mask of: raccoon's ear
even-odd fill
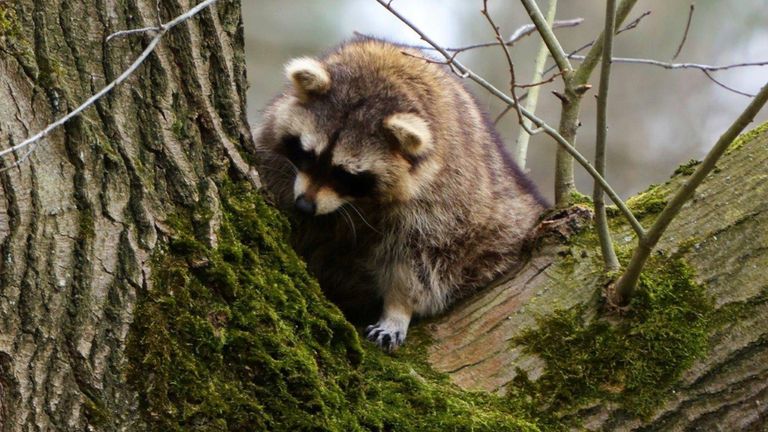
[[[405,151],[413,155],[418,155],[430,149],[432,145],[432,138],[430,129],[426,121],[418,115],[409,113],[397,113],[387,117],[384,121],[384,125],[394,136]]]
[[[305,57],[290,60],[285,67],[286,76],[291,80],[301,99],[306,100],[311,94],[322,94],[326,92],[330,89],[331,83],[330,75],[322,63],[316,59]]]

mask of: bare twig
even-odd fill
[[[640,239],[626,270],[616,283],[613,291],[616,296],[613,300],[615,304],[624,305],[628,303],[635,291],[641,271],[648,257],[671,222],[676,217],[684,203],[690,199],[697,188],[708,174],[714,169],[717,161],[746,126],[752,122],[759,111],[768,101],[768,84],[767,82],[742,113],[720,138],[691,176],[674,194],[648,231],[647,235]]]
[[[604,35],[602,32],[595,40],[581,65],[577,68],[574,78],[574,85],[586,84],[602,55],[602,46],[604,39]],[[617,25],[621,25],[638,0],[622,0],[617,7],[615,20]]]
[[[534,24],[527,24],[520,27],[504,42],[506,46],[511,47],[521,39],[536,32],[536,28]],[[499,45],[497,40],[492,42],[481,43],[459,47],[449,47],[444,49],[450,52],[462,52],[474,49],[490,47]],[[585,20],[582,18],[575,18],[568,20],[558,20],[553,22],[551,26],[553,29],[573,27],[580,25]],[[435,50],[433,47],[426,46],[423,49]]]
[[[506,46],[511,47],[520,40],[536,32],[536,27],[532,24],[525,24],[514,31],[510,37],[504,43]],[[460,53],[471,50],[498,46],[498,41],[487,42],[474,44],[458,47],[444,47],[445,51]],[[575,18],[567,20],[557,20],[552,23],[552,29],[575,27],[583,23],[584,18]],[[414,45],[409,47],[425,50],[436,51],[434,47],[427,45]],[[373,38],[375,37],[371,35],[357,31],[352,32],[358,36]]]
[[[423,56],[411,53],[407,51],[401,51],[401,54],[410,57],[422,60],[428,63],[444,65],[448,66],[454,74],[463,79],[467,78],[467,75],[457,70],[453,63],[454,58],[458,53],[454,53],[449,59],[445,60],[438,60]]]
[[[641,22],[645,17],[649,16],[652,12],[649,10],[644,12],[639,16],[620,29],[616,31],[615,35],[618,35],[622,33],[636,28]],[[597,40],[593,40],[590,42],[585,44],[569,53],[567,57],[571,58],[575,55],[594,45]],[[546,74],[557,68],[556,64],[547,68],[543,73]]]
[[[615,16],[616,0],[607,0],[606,5],[603,50],[597,104],[597,123],[595,153],[595,168],[601,175],[605,176],[605,151],[607,136],[607,112],[613,42],[615,30]],[[604,198],[604,192],[599,183],[595,182],[593,190],[593,201],[595,209],[595,224],[600,242],[601,249],[606,271],[612,272],[619,270],[619,263],[613,247],[607,220]]]
[[[711,72],[747,67],[757,67],[768,66],[768,61],[747,62],[716,66],[712,65],[692,63],[670,63],[651,59],[616,57],[612,57],[612,63],[640,64],[657,66],[666,69],[696,69]],[[585,60],[585,56],[577,55],[568,55],[569,58],[582,61]]]
[[[131,76],[155,49],[162,38],[167,32],[179,24],[188,20],[196,15],[203,10],[216,2],[218,0],[205,0],[172,20],[159,26],[155,35],[144,50],[128,68],[114,80],[89,98],[79,106],[54,122],[45,127],[43,130],[33,136],[28,138],[19,144],[4,150],[0,151],[0,157],[17,151],[33,144],[50,134],[54,130],[82,112],[108,93]],[[149,31],[146,28],[142,29],[137,29],[136,33],[140,30],[145,31]]]
[[[615,35],[618,35],[626,31],[631,30],[637,27],[643,19],[652,13],[649,9],[624,26],[616,31]]]
[[[37,144],[31,144],[25,153],[12,164],[7,166],[0,169],[0,173],[2,173],[19,166],[25,162],[30,156],[35,149]]]
[[[748,97],[755,97],[755,94],[748,93],[735,89],[729,86],[714,78],[709,71],[703,70],[703,72],[707,78],[708,78],[717,85],[725,89],[734,93]]]
[[[155,26],[156,27],[148,27],[118,31],[110,35],[104,40],[109,43],[112,39],[125,36],[136,34],[140,34],[152,32],[156,32],[161,30],[160,28]]]
[[[750,67],[761,67],[768,66],[768,61],[748,62],[717,66],[711,65],[692,63],[671,63],[650,59],[613,57],[612,61],[615,63],[638,64],[657,66],[668,70],[683,69],[691,69],[700,70],[709,79],[719,86],[734,93],[749,97],[754,97],[754,95],[741,91],[732,88],[719,81],[712,76],[711,72],[719,71],[737,68]],[[568,55],[570,59],[580,60],[584,60],[585,56],[575,55]]]
[[[487,0],[483,0],[483,8],[481,12],[488,22],[492,29],[496,38],[498,45],[502,48],[508,65],[510,78],[510,91],[518,117],[518,122],[523,129],[530,134],[536,133],[530,129],[525,123],[523,115],[520,108],[520,104],[517,98],[516,91],[516,81],[514,65],[508,48],[500,34],[499,28],[495,23],[489,13],[487,7]],[[455,52],[451,60],[455,59],[456,54]]]
[[[513,107],[511,105],[507,105],[495,118],[494,121],[494,125],[497,125],[502,118],[511,111]]]
[[[632,213],[614,190],[584,157],[556,130],[534,114],[521,107],[522,114],[529,119],[545,133],[551,137],[577,161],[578,161],[591,176],[602,185],[608,195],[627,219],[640,238],[644,237],[644,230]],[[432,46],[446,59],[452,59],[451,63],[460,73],[464,74],[469,78],[509,105],[514,105],[514,100],[458,61],[447,51],[431,39],[418,27],[392,7],[386,0],[375,0],[381,5],[420,36],[424,41]]]
[[[677,49],[671,60],[675,60],[678,57],[687,39],[691,24],[694,11],[695,11],[695,4],[691,3],[689,8],[689,12],[683,36]]]
[[[523,119],[522,127],[519,131],[515,149],[515,159],[521,169],[525,169],[527,161],[527,155],[528,145],[530,141],[530,134],[527,133],[529,120]],[[543,75],[543,71],[547,58],[548,50],[546,44],[542,40],[539,47],[535,61],[534,68],[533,81],[540,81]],[[539,95],[539,87],[537,86],[528,92],[529,97],[526,103],[526,107],[531,113],[535,113]],[[550,0],[546,16],[546,24],[552,27],[557,8],[557,0]],[[548,82],[554,79],[554,75],[549,79],[542,82]],[[503,117],[503,112],[499,117]],[[556,75],[561,75],[561,72]]]
[[[572,70],[571,64],[568,60],[566,55],[558,40],[555,36],[551,28],[547,23],[545,19],[534,0],[521,0],[523,5],[537,29],[548,48],[560,71],[563,72]]]
[[[534,76],[533,80],[539,80],[528,84],[516,84],[515,87],[518,88],[533,88],[541,86],[545,84],[550,83],[558,77],[562,75],[562,72],[558,72],[545,79],[541,79],[540,75],[542,74],[540,70],[539,73]],[[522,98],[518,96],[518,100],[522,100]],[[527,93],[525,97],[530,97]],[[546,51],[545,56],[546,58]]]

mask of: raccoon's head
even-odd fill
[[[330,214],[346,203],[385,205],[409,200],[416,196],[434,174],[435,168],[432,158],[434,143],[429,121],[416,104],[393,83],[375,74],[366,74],[363,68],[350,67],[348,63],[335,63],[331,60],[320,61],[308,58],[299,58],[287,63],[285,71],[292,84],[290,90],[275,100],[265,113],[265,122],[259,140],[261,145],[289,160],[296,172],[291,199],[298,211],[311,215]]]

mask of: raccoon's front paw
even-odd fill
[[[389,352],[393,352],[404,343],[407,332],[407,325],[404,326],[400,323],[385,320],[369,326],[365,330],[365,335],[367,339],[375,343],[383,349]]]

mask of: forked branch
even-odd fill
[[[636,289],[641,271],[651,252],[671,222],[678,214],[684,203],[690,199],[697,188],[708,174],[715,168],[715,164],[736,138],[754,118],[768,100],[768,84],[767,82],[744,111],[720,138],[688,180],[676,191],[645,236],[638,241],[638,245],[631,258],[626,270],[616,283],[612,290],[612,302],[622,306],[628,304]]]

